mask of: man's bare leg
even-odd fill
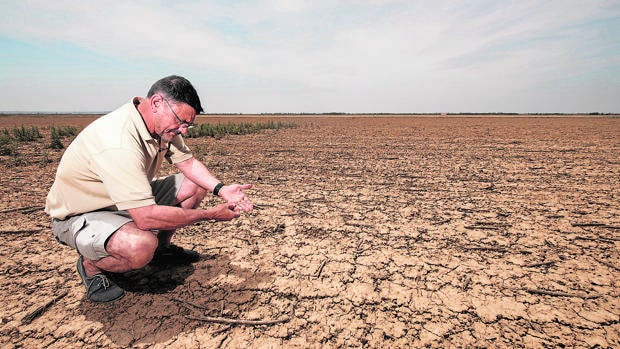
[[[157,247],[157,237],[151,232],[138,229],[134,222],[129,222],[120,228],[110,236],[106,244],[105,248],[109,255],[97,261],[88,259],[80,256],[77,267],[80,276],[86,288],[87,297],[94,302],[109,302],[118,299],[124,295],[124,290],[106,277],[101,271],[107,271],[120,273],[144,267],[152,259],[154,251]]]
[[[206,190],[198,186],[187,178],[185,178],[177,195],[176,205],[183,208],[192,209],[198,208],[206,195]],[[168,247],[175,230],[160,230],[157,235],[159,247]]]
[[[158,243],[159,247],[167,247],[171,244],[170,243],[172,237],[175,232],[175,230],[162,230],[157,233]]]
[[[97,261],[85,259],[83,265],[87,276],[91,276],[95,274],[99,273],[103,270],[116,273],[120,273],[142,268],[148,264],[152,258],[158,243],[157,237],[151,232],[138,229],[134,222],[129,222],[123,226],[112,235],[107,242],[106,249],[109,255]]]

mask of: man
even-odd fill
[[[103,271],[120,273],[144,267],[155,257],[175,258],[182,262],[196,262],[200,257],[198,253],[173,245],[170,241],[175,229],[205,220],[226,221],[239,217],[242,212],[253,210],[253,205],[243,191],[251,188],[251,184],[224,185],[198,160],[194,158],[182,138],[193,125],[196,115],[203,110],[197,92],[187,79],[177,76],[169,76],[154,83],[145,98],[134,97],[131,102],[96,120],[84,129],[67,148],[59,164],[55,180],[47,197],[45,210],[53,219],[52,225],[57,240],[76,249],[80,255],[77,265],[78,272],[84,283],[88,298],[95,302],[107,302],[120,298],[125,291],[107,278]],[[154,180],[164,158],[176,166],[181,173]],[[198,209],[207,192],[219,196],[227,202],[208,209]]]

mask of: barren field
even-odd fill
[[[143,270],[111,276],[128,291],[122,300],[99,306],[88,301],[76,270],[77,252],[54,241],[49,218],[42,209],[62,151],[49,149],[49,125],[84,127],[93,117],[0,117],[0,128],[37,125],[45,137],[37,142],[20,144],[18,156],[1,156],[0,246],[0,341],[2,348],[274,348],[283,347],[338,348],[345,347],[390,348],[431,347],[620,348],[620,118],[604,117],[309,117],[273,118],[297,123],[297,128],[265,131],[251,135],[187,140],[198,155],[223,182],[247,182],[255,185],[249,193],[257,209],[233,222],[200,224],[177,231],[176,243],[199,251],[204,259],[190,266],[150,265]],[[267,117],[245,118],[201,117],[198,122],[265,121]],[[215,204],[215,198],[208,198],[204,206]]]

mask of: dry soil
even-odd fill
[[[265,131],[251,135],[187,140],[196,153],[223,182],[253,183],[249,193],[257,208],[235,221],[223,223],[205,222],[178,230],[175,242],[202,253],[202,260],[190,266],[149,265],[143,270],[112,277],[128,291],[125,297],[111,304],[97,305],[87,300],[75,268],[76,252],[55,242],[43,206],[62,151],[49,149],[49,125],[85,127],[93,117],[28,117],[0,116],[0,129],[36,125],[45,137],[37,142],[20,144],[17,155],[0,157],[0,218],[0,341],[2,348],[194,348],[289,347],[316,348],[367,347],[371,348],[442,347],[612,348],[620,346],[620,308],[618,282],[620,275],[620,117],[366,117],[358,116],[269,118],[295,123],[297,128]],[[266,116],[241,118],[201,117],[199,122],[266,121]],[[216,198],[207,198],[202,206],[215,205]],[[248,319],[259,323],[233,323]],[[175,170],[167,165],[162,174]]]

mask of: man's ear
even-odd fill
[[[160,104],[163,102],[162,98],[160,94],[155,94],[149,98],[149,106],[151,109],[152,115],[153,113],[156,117],[157,116],[157,112]]]

